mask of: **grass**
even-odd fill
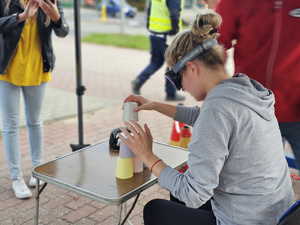
[[[93,33],[83,37],[81,39],[83,42],[92,43],[103,45],[108,45],[127,48],[131,48],[145,50],[149,50],[150,46],[149,37],[144,35],[138,35],[120,34],[94,33]]]

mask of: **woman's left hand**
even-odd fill
[[[52,0],[39,0],[39,5],[40,7],[46,15],[50,17],[50,18],[54,23],[58,23],[60,19],[60,15],[57,6],[57,0],[53,0],[53,4],[51,1]]]
[[[124,122],[127,127],[131,132],[131,135],[125,128],[121,127],[120,129],[128,139],[124,138],[121,134],[119,137],[135,154],[138,157],[146,164],[147,159],[149,159],[151,155],[153,155],[152,149],[152,145],[153,139],[150,130],[147,125],[146,123],[144,126],[145,131],[142,128],[137,122],[131,119],[130,122]]]

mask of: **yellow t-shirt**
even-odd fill
[[[43,62],[40,38],[36,18],[33,22],[31,18],[25,23],[25,26],[22,32],[20,40],[13,57],[10,62],[4,75],[0,74],[0,80],[6,81],[18,86],[30,86],[39,85],[43,82],[51,81],[51,72],[43,72]]]

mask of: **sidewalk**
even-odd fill
[[[83,84],[87,89],[83,97],[84,113],[84,144],[92,144],[107,139],[113,129],[122,126],[122,103],[125,97],[131,94],[131,80],[142,70],[149,60],[149,52],[88,44],[82,43],[82,64]],[[77,97],[75,93],[76,84],[74,38],[70,36],[64,39],[53,37],[55,51],[57,58],[56,67],[52,75],[53,79],[48,85],[47,95],[45,100],[44,115],[45,122],[44,129],[44,162],[52,160],[59,156],[71,153],[70,144],[78,144],[77,109]],[[115,224],[116,213],[117,207],[105,205],[48,184],[40,197],[40,224],[101,224],[108,225]],[[0,225],[15,224],[33,224],[34,212],[34,197],[26,200],[16,199],[11,188],[11,184],[2,143],[0,139],[0,221]],[[172,128],[173,120],[162,116],[155,112],[140,112],[139,117],[141,123],[147,122],[156,141],[168,143]],[[143,224],[142,215],[143,206],[152,198],[168,198],[168,192],[157,185],[155,185],[142,193],[130,217],[132,224]],[[164,101],[165,96],[164,89],[164,67],[142,87],[142,94],[153,100]],[[20,136],[23,174],[26,183],[29,179],[32,170],[26,129],[21,129]],[[194,100],[186,93],[182,93],[188,97],[184,103],[187,105]],[[24,125],[24,116],[20,122]],[[128,203],[130,207],[133,200]],[[33,196],[35,192],[32,188]]]
[[[118,48],[109,46],[101,46],[82,43],[82,66],[83,84],[87,90],[83,96],[84,126],[84,144],[92,144],[109,138],[110,132],[115,128],[122,126],[122,103],[125,97],[132,93],[130,83],[149,61],[149,53],[145,51]],[[77,97],[75,93],[76,83],[74,37],[70,36],[64,39],[60,39],[53,36],[54,47],[57,58],[52,82],[49,83],[44,108],[44,141],[45,145],[44,154],[44,162],[52,160],[59,156],[71,153],[70,144],[78,144],[77,105]],[[64,224],[90,225],[95,224],[108,225],[115,224],[116,213],[117,207],[105,205],[56,187],[52,185],[48,185],[40,196],[40,203],[39,224],[59,225]],[[34,212],[34,197],[26,200],[20,200],[14,197],[3,148],[2,139],[0,142],[0,225],[6,225],[33,224]],[[173,121],[155,112],[144,111],[139,113],[140,124],[147,123],[151,130],[154,140],[165,143],[169,142]],[[168,198],[169,193],[157,184],[142,193],[130,217],[131,222],[136,225],[143,224],[142,214],[143,206],[150,200],[156,198]],[[163,67],[141,88],[142,95],[153,100],[164,101],[165,96],[164,89]],[[22,160],[22,168],[25,180],[28,181],[32,169],[26,130],[22,129],[20,133]],[[188,106],[196,104],[194,100],[188,93],[181,93],[187,97],[183,104]],[[300,191],[299,181],[293,181],[296,198],[299,199]],[[128,203],[129,208],[133,200],[131,199]],[[35,192],[32,188],[33,196]]]

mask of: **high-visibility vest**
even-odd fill
[[[151,7],[149,19],[149,30],[156,33],[166,33],[172,30],[172,28],[169,9],[166,4],[166,0],[151,0]],[[181,8],[179,22],[179,30],[181,30],[182,24],[181,18],[181,14],[183,7],[183,0],[181,0]]]

